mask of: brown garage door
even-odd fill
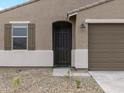
[[[89,35],[89,70],[124,70],[124,24],[89,24],[89,33],[88,31]]]

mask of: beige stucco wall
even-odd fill
[[[88,19],[124,19],[124,0],[116,0],[109,2],[102,5],[97,6],[83,11],[79,12],[77,16],[76,25],[76,48],[79,49],[88,49],[88,33],[87,29],[84,29],[80,28],[80,25],[83,23],[85,23],[85,20]]]
[[[67,12],[74,9],[88,4],[99,0],[42,0],[37,2],[18,8],[17,8],[13,10],[0,14],[0,48],[1,50],[4,49],[4,24],[9,23],[9,21],[29,21],[36,24],[36,49],[39,50],[51,50],[52,48],[52,23],[59,20],[66,20],[66,16]],[[75,45],[74,42],[74,38],[73,40],[73,49]]]

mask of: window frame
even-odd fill
[[[11,50],[28,50],[28,24],[22,23],[18,23],[20,24],[14,23],[16,24],[12,24],[11,33]],[[14,37],[15,38],[26,38],[26,49],[14,49],[13,44]],[[25,36],[14,36],[13,33],[13,29],[15,28],[26,28],[27,30],[27,35]],[[24,26],[21,26],[22,25]]]

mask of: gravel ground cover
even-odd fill
[[[52,68],[0,68],[0,93],[104,93],[104,92],[101,88],[92,77],[71,77],[69,78],[68,76],[62,77],[53,77],[52,74]],[[77,88],[76,80],[80,81],[80,88]]]

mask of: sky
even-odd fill
[[[30,0],[0,0],[0,10],[13,6],[24,2],[28,1]]]

